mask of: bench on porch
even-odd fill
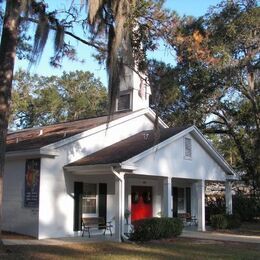
[[[196,216],[191,216],[191,214],[189,213],[180,213],[178,214],[178,218],[180,218],[183,222],[184,225],[190,225],[188,226],[197,225],[197,220]]]
[[[91,217],[87,218],[82,218],[82,237],[84,236],[84,232],[87,231],[88,233],[89,239],[90,237],[90,229],[94,229],[92,228],[99,229],[104,229],[103,235],[107,234],[106,233],[106,230],[109,230],[110,232],[111,237],[112,235],[112,228],[111,230],[112,226],[113,228],[112,221],[106,222],[104,218],[102,217]]]

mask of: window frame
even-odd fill
[[[93,217],[98,217],[99,214],[98,210],[99,204],[99,195],[98,197],[99,191],[99,185],[96,183],[83,183],[83,187],[82,202],[81,201],[82,209],[82,218]],[[84,213],[83,210],[83,200],[88,198],[92,198],[91,199],[95,198],[96,200],[96,212],[94,213]],[[89,185],[88,184],[97,186],[96,187],[96,195],[90,195],[84,194],[86,191],[86,185]]]
[[[121,91],[117,99],[116,100],[116,110],[119,111],[126,111],[131,110],[132,106],[132,92],[127,90],[128,91]],[[124,96],[128,95],[129,95],[129,107],[127,108],[119,109],[119,101],[120,97]]]

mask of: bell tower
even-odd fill
[[[149,98],[151,94],[151,90],[149,84],[148,78],[143,74],[142,73],[138,73],[130,68],[129,67],[125,67],[125,73],[124,77],[121,78],[120,82],[120,86],[118,96],[116,102],[116,112],[122,111],[126,110],[135,111],[149,107]]]

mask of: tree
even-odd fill
[[[65,121],[69,121],[106,114],[107,108],[107,93],[106,89],[98,79],[94,78],[93,74],[89,72],[78,71],[65,73],[64,71],[62,77],[54,76],[47,76],[31,75],[27,72],[19,70],[15,75],[13,83],[12,106],[11,105],[12,111],[9,125],[17,128],[23,128],[46,125]]]
[[[259,124],[260,120],[259,103],[259,80],[260,34],[258,26],[260,22],[260,10],[255,1],[247,0],[239,1],[224,1],[210,11],[208,15],[197,19],[186,17],[180,20],[175,27],[170,28],[166,39],[176,52],[178,60],[176,70],[180,72],[178,80],[181,87],[186,93],[186,100],[189,104],[189,113],[199,124],[206,133],[211,133],[225,135],[229,142],[235,145],[240,157],[236,166],[239,171],[247,174],[243,176],[253,185],[255,191],[260,188],[260,150],[260,137]]]
[[[155,41],[160,37],[161,31],[167,27],[169,14],[166,10],[162,11],[163,0],[156,1],[148,0],[142,0],[138,1],[134,0],[103,0],[99,1],[91,0],[86,1],[88,8],[88,21],[90,25],[91,32],[94,38],[106,35],[107,53],[106,63],[108,76],[109,102],[109,113],[115,110],[115,103],[118,92],[120,79],[124,74],[124,70],[126,66],[134,70],[138,69],[139,72],[144,72],[146,69],[145,63],[147,50],[154,50],[156,47]]]
[[[7,133],[9,113],[10,109],[11,89],[13,74],[14,63],[16,52],[17,42],[18,38],[18,34],[19,16],[21,5],[20,1],[7,1],[6,6],[5,17],[4,17],[2,34],[0,46],[0,210],[2,211],[3,184],[3,178],[5,155],[5,142]],[[2,216],[1,212],[0,212],[0,232],[1,230],[1,220]]]
[[[50,29],[55,31],[54,49],[55,53],[51,61],[51,65],[58,66],[61,60],[65,55],[74,60],[75,54],[75,49],[69,44],[64,42],[64,36],[68,35],[85,44],[92,46],[102,52],[99,56],[106,57],[107,65],[107,69],[109,76],[109,112],[111,113],[115,105],[115,100],[119,86],[120,78],[124,73],[123,59],[128,60],[135,60],[132,56],[132,51],[137,54],[139,50],[143,50],[142,55],[139,55],[140,60],[144,60],[146,48],[155,48],[152,42],[154,35],[149,33],[149,41],[144,37],[143,33],[139,34],[140,28],[144,31],[148,32],[153,26],[153,22],[157,22],[156,31],[160,32],[160,26],[164,26],[165,16],[160,8],[163,1],[159,1],[145,0],[140,1],[130,0],[116,0],[102,1],[90,0],[86,1],[88,8],[88,23],[91,26],[86,26],[86,18],[81,21],[77,19],[80,11],[72,5],[69,10],[65,10],[66,18],[62,17],[59,21],[57,11],[48,12],[47,7],[44,1],[28,0],[6,0],[1,38],[0,51],[0,211],[2,200],[2,178],[4,169],[5,149],[5,143],[10,113],[11,92],[13,75],[14,64],[17,48],[21,46],[28,50],[28,45],[23,45],[25,37],[20,37],[22,34],[20,30],[21,26],[25,23],[35,23],[37,26],[35,31],[33,47],[31,53],[31,61],[37,63],[40,58],[48,37]],[[90,41],[84,39],[74,34],[70,31],[75,24],[82,22],[84,32],[86,27],[90,27]],[[103,48],[104,42],[107,43],[107,48]],[[135,67],[134,61],[129,63]],[[4,0],[0,0],[1,5]],[[147,13],[146,17],[142,16]]]
[[[108,103],[107,100],[107,93],[106,89],[102,84],[99,79],[96,79],[92,73],[80,71],[65,73],[57,80],[57,87],[60,91],[61,95],[63,96],[63,100],[65,107],[66,120],[73,120],[107,114]]]
[[[198,113],[198,109],[194,114],[192,111],[191,106],[193,106],[192,96],[188,88],[182,85],[181,84],[182,71],[178,67],[174,67],[168,64],[154,60],[150,60],[148,64],[148,71],[149,81],[151,86],[152,92],[151,106],[162,119],[170,126],[174,127],[176,126],[191,125],[195,123],[200,125],[205,121],[206,115],[202,113]]]
[[[2,28],[0,48],[0,232],[1,230],[1,215],[2,205],[3,183],[3,177],[5,157],[5,144],[8,126],[8,122],[10,114],[10,107],[13,73],[15,58],[20,36],[21,36],[20,25],[27,20],[37,24],[34,39],[34,45],[32,51],[32,61],[37,62],[40,57],[46,42],[50,28],[55,29],[56,34],[55,41],[55,51],[54,62],[70,52],[71,51],[70,46],[64,43],[65,26],[66,20],[64,20],[61,24],[55,16],[56,12],[47,13],[46,6],[43,1],[25,0],[6,0],[5,5],[4,18],[2,24]],[[66,33],[75,37],[70,31]],[[0,5],[4,2],[1,0]],[[83,41],[87,44],[89,42]]]

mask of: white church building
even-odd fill
[[[128,223],[143,218],[166,216],[175,217],[181,214],[188,213],[196,219],[198,230],[205,231],[205,181],[218,181],[226,183],[226,206],[228,212],[232,213],[232,204],[231,181],[236,180],[236,175],[230,166],[195,126],[190,126],[178,128],[168,128],[163,121],[159,118],[159,131],[154,131],[154,124],[157,116],[149,107],[150,86],[142,84],[141,80],[135,72],[129,71],[117,100],[117,110],[108,122],[107,116],[87,119],[41,127],[32,128],[9,133],[7,140],[6,162],[4,176],[3,219],[3,230],[34,236],[39,239],[81,235],[81,218],[103,217],[107,221],[113,220],[113,235],[118,241],[128,228],[124,215],[126,210],[130,212]]]

